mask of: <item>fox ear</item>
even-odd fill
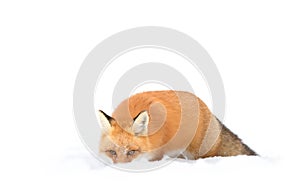
[[[103,131],[107,131],[106,132],[110,130],[112,126],[115,121],[114,119],[105,113],[101,110],[99,110],[99,115],[101,127]]]
[[[132,131],[134,134],[134,135],[138,136],[142,135],[143,136],[148,134],[148,130],[149,116],[147,111],[143,111],[139,113],[134,119],[134,121],[132,127]]]

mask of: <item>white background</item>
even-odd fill
[[[101,194],[108,193],[153,194],[157,193],[214,194],[241,194],[274,193],[299,194],[296,178],[299,174],[299,101],[299,88],[300,14],[300,4],[295,1],[212,1],[127,1],[50,1],[46,3],[39,1],[0,1],[0,84],[1,88],[0,115],[0,176],[0,194]],[[241,157],[235,158],[202,160],[192,164],[177,162],[159,170],[145,173],[127,173],[102,166],[86,151],[77,134],[72,111],[72,95],[75,78],[82,62],[88,53],[102,40],[113,34],[126,29],[146,25],[155,25],[173,28],[188,34],[198,41],[208,52],[216,63],[224,81],[226,93],[226,113],[225,124],[260,154],[261,158]]]
[[[211,94],[206,80],[202,72],[197,70],[194,65],[190,63],[187,59],[171,51],[160,48],[140,48],[135,50],[127,52],[112,61],[104,71],[98,78],[97,85],[96,85],[94,101],[95,101],[95,110],[101,109],[108,113],[112,113],[115,108],[112,104],[113,94],[117,87],[119,81],[123,77],[126,81],[134,80],[125,75],[131,70],[145,63],[149,63],[158,62],[170,67],[171,70],[176,71],[184,77],[186,83],[189,83],[192,89],[189,91],[201,97],[202,100],[212,109],[212,103]],[[174,86],[174,83],[165,83],[152,80],[148,81],[145,77],[145,82],[138,84],[131,89],[129,87],[125,90],[129,90],[133,94],[145,91],[156,90],[187,90],[186,88],[182,89],[184,87]],[[147,73],[151,75],[160,70],[159,69],[151,73]],[[174,75],[166,75],[166,77],[174,77]],[[113,102],[117,105],[122,102]],[[121,93],[116,91],[117,95]],[[129,96],[131,94],[125,94]]]

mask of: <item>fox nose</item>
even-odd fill
[[[115,163],[127,163],[131,161],[131,160],[126,157],[118,157],[112,161]]]

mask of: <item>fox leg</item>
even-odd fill
[[[153,156],[149,158],[149,161],[158,161],[162,159],[164,155],[164,153],[160,151],[156,151],[158,152],[154,152],[150,155]]]

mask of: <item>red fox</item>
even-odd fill
[[[109,157],[113,163],[121,163],[130,162],[141,157],[145,157],[150,161],[160,160],[165,156],[183,158],[193,160],[201,158],[217,156],[256,155],[256,153],[247,146],[233,133],[222,124],[210,111],[203,101],[191,93],[180,91],[170,91],[153,91],[136,94],[125,100],[118,106],[111,116],[107,115],[103,111],[99,111],[100,124],[102,128],[102,134],[100,140],[99,152]]]

